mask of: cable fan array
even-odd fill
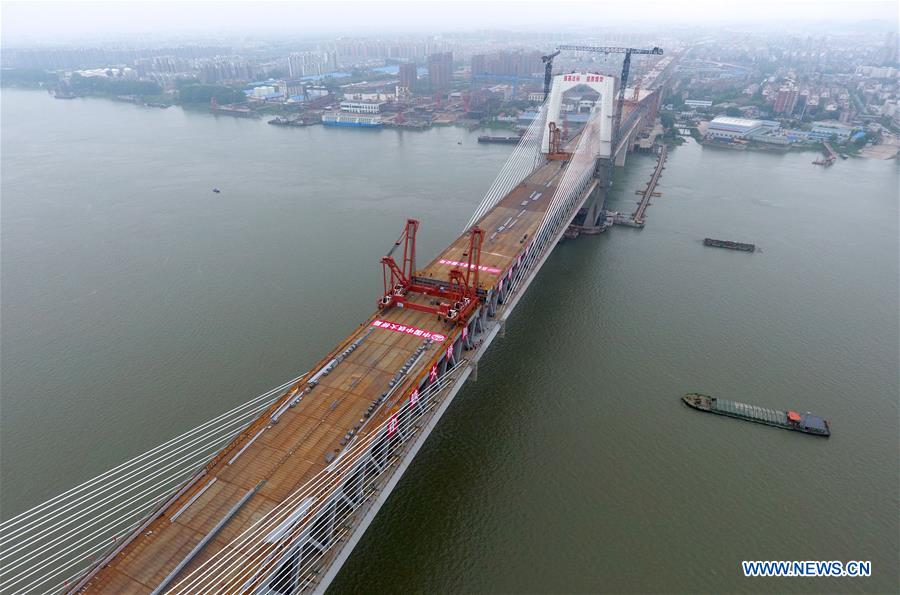
[[[197,476],[214,456],[304,377],[299,376],[191,430],[0,524],[0,593],[53,592],[81,578],[95,560],[101,559]],[[350,529],[351,517],[371,500],[371,496],[391,464],[369,466],[376,451],[395,456],[419,431],[440,402],[441,391],[451,385],[457,372],[469,364],[462,358],[395,415],[349,443],[330,465],[193,571],[182,576],[176,572],[157,591],[169,589],[174,593],[234,591],[285,580],[314,580],[316,566]],[[600,111],[594,111],[584,129],[508,292],[514,292],[554,244],[562,226],[568,226],[590,184],[600,148]],[[471,217],[468,227],[475,223],[543,160],[539,147],[547,114],[543,106]],[[335,495],[351,481],[359,497],[340,503]],[[311,550],[302,545],[316,543]]]
[[[0,530],[0,593],[33,592],[55,587],[78,576],[91,562],[113,547],[180,486],[197,474],[211,458],[238,435],[289,388],[304,377],[299,376],[195,428],[3,522]],[[73,576],[66,576],[75,568],[79,569]]]
[[[492,208],[514,187],[533,171],[542,160],[541,145],[547,114],[547,106],[544,104],[506,161],[465,227],[467,231]]]
[[[456,373],[468,366],[468,361],[461,358],[433,383],[419,393],[417,400],[408,402],[400,415],[385,420],[360,440],[347,446],[338,458],[193,571],[176,582],[165,592],[172,594],[238,592],[257,587],[262,583],[283,580],[277,567],[294,554],[303,559],[293,565],[290,572],[293,577],[303,577],[312,572],[316,564],[340,541],[340,537],[350,529],[344,524],[366,501],[379,480],[391,466],[386,459],[384,465],[372,465],[372,451],[384,448],[385,458],[395,453],[421,430],[421,422],[438,405],[441,392],[452,383]],[[336,492],[345,481],[355,481],[360,498],[353,507]],[[300,556],[299,552],[308,543],[316,543],[315,555]]]
[[[582,132],[575,150],[563,175],[556,189],[531,245],[526,254],[524,265],[514,281],[511,291],[515,291],[533,265],[544,252],[545,245],[559,229],[561,225],[568,225],[576,213],[574,208],[590,184],[593,177],[593,173],[602,145],[600,138],[601,112],[598,110],[593,112]]]
[[[362,472],[372,451],[389,440],[392,420],[396,439],[389,449],[397,449],[417,432],[422,419],[435,407],[441,390],[449,385],[451,373],[467,364],[462,360],[449,370],[433,385],[420,394],[416,404],[409,403],[405,409],[407,415],[386,420],[351,449],[344,452],[339,460],[292,494],[242,534],[172,586],[170,593],[180,594],[246,591],[264,584],[281,587],[293,580],[293,587],[302,587],[315,578],[318,564],[352,527],[345,524],[365,502],[365,496],[376,487],[389,465],[372,473]],[[535,236],[533,247],[514,284],[513,291],[537,261],[550,248],[553,235],[574,216],[574,208],[591,182],[595,161],[600,149],[599,131],[601,119],[597,111],[589,121]],[[352,480],[354,490],[363,495],[356,506],[346,505],[341,488]],[[302,510],[302,518],[296,518],[298,510]]]

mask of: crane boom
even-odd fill
[[[663,55],[663,48],[656,47],[649,49],[620,47],[614,46],[596,46],[574,45],[559,45],[556,50],[562,50],[581,51],[597,53],[622,53]]]
[[[554,58],[562,51],[558,48],[556,51],[548,55],[542,56],[542,61],[545,65],[544,86],[544,100],[546,101],[549,96],[549,92],[552,76],[552,63]]]

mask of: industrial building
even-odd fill
[[[741,139],[759,130],[763,127],[763,122],[759,120],[755,120],[731,117],[715,117],[709,124],[707,131],[707,137],[718,140],[732,141],[736,139]]]
[[[383,102],[355,101],[342,101],[340,104],[341,110],[345,112],[360,114],[376,114],[380,113],[384,104]]]
[[[279,98],[283,98],[283,95],[277,90],[275,86],[268,85],[254,87],[249,94],[249,98],[259,100],[266,100]]]
[[[278,80],[276,83],[277,88],[282,94],[285,99],[292,97],[302,97],[305,93],[305,88],[304,81],[300,80]]]
[[[813,125],[808,134],[810,138],[818,140],[828,140],[835,136],[839,142],[845,142],[851,138],[855,133],[860,131],[859,127],[850,126],[836,122],[819,122]]]

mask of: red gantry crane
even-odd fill
[[[417,281],[415,277],[415,263],[416,235],[419,223],[416,219],[408,219],[404,230],[389,252],[381,260],[383,267],[384,295],[378,301],[379,309],[386,310],[395,307],[407,308],[435,314],[443,320],[461,325],[465,324],[469,316],[477,306],[479,299],[478,293],[480,261],[484,232],[475,225],[469,232],[469,246],[465,272],[456,267],[450,270],[447,286],[440,285],[435,286]],[[398,266],[392,254],[402,243],[403,247],[402,266]],[[412,294],[420,294],[432,297],[424,303],[420,303],[414,300]]]

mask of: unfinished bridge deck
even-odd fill
[[[375,313],[311,369],[311,376],[353,345],[358,345],[291,409],[282,407],[304,388],[310,377],[299,382],[214,458],[203,475],[163,508],[162,512],[86,583],[84,591],[108,593],[151,593],[169,578],[171,587],[229,545],[252,525],[323,470],[355,436],[361,440],[392,414],[390,400],[372,409],[403,365],[421,354],[404,377],[397,394],[406,395],[444,353],[441,345],[459,335],[460,327],[440,321],[432,314],[407,308],[395,308]],[[539,166],[476,223],[485,231],[479,280],[481,289],[491,289],[515,262],[539,228],[565,168],[565,161],[549,161]],[[450,269],[466,267],[469,238],[465,232],[415,275],[420,278],[447,280]],[[172,573],[245,497],[246,502],[171,580]],[[219,577],[223,583],[239,575],[244,582],[243,569],[234,568]],[[385,328],[372,326],[378,319],[397,326]],[[270,417],[282,408],[279,419],[273,424]],[[373,288],[372,299],[375,303],[378,291]]]

